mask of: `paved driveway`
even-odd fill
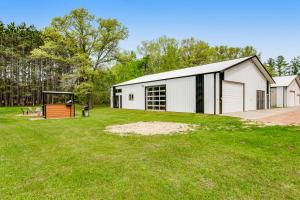
[[[249,111],[245,112],[241,112],[222,114],[228,116],[239,117],[243,119],[257,121],[267,123],[283,125],[292,124],[300,124],[300,107],[292,107],[288,108],[277,108],[266,110]]]

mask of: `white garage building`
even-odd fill
[[[300,106],[300,80],[298,76],[294,75],[295,76],[290,76],[274,77],[274,79],[276,83],[275,84],[271,84],[271,106],[274,107],[287,107]]]
[[[264,67],[257,56],[252,56],[238,59],[209,64],[144,76],[115,85],[111,89],[111,107],[118,108],[149,110],[183,112],[217,114],[244,111],[269,108],[270,103],[269,96],[270,86],[274,81],[271,76]]]

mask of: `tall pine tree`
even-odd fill
[[[288,64],[285,59],[282,55],[281,55],[277,57],[276,60],[276,72],[278,76],[282,76],[286,74],[286,72]]]

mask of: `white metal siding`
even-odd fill
[[[208,74],[204,75],[204,113],[210,114],[214,114],[214,74]]]
[[[145,110],[145,87],[156,85],[166,85],[166,111],[185,112],[196,112],[196,82],[196,76],[192,76],[190,77],[176,78],[172,79],[129,85],[119,86],[115,87],[122,89],[123,108]],[[224,79],[230,81],[245,83],[245,110],[256,110],[256,91],[261,90],[266,92],[267,82],[265,77],[261,73],[254,63],[248,61],[224,71]],[[215,110],[217,115],[219,112],[219,73],[216,73],[216,85],[214,78],[214,73],[204,75],[204,113],[213,114]],[[236,109],[230,106],[224,110],[223,106],[223,113],[229,112],[242,111],[240,104],[243,100],[240,93],[241,87],[228,89],[232,92],[237,92],[236,97],[242,99],[237,100],[239,103]],[[134,101],[129,101],[129,94],[134,94]],[[232,98],[235,94],[231,94]],[[230,91],[228,91],[229,96]]]
[[[222,95],[223,93],[222,103],[223,113],[238,112],[244,111],[243,110],[243,86],[242,84],[232,83],[224,81],[223,80]]]
[[[122,89],[122,108],[131,109],[144,109],[145,107],[145,88],[140,84],[135,84],[137,85],[118,86],[117,89]],[[129,94],[133,94],[134,95],[134,99],[133,101],[129,101]]]
[[[259,90],[265,91],[265,95],[266,93],[267,81],[266,79],[259,70],[255,64],[250,61],[249,61],[242,63],[238,66],[229,69],[225,71],[224,76],[224,80],[233,81],[238,82],[245,83],[245,111],[252,110],[256,110],[256,91]]]
[[[145,87],[149,86],[162,85],[166,85],[166,101],[167,111],[182,112],[196,112],[195,98],[196,86],[195,75],[190,77],[186,77],[152,82],[121,86],[115,87],[118,89],[122,89],[123,103],[123,108],[130,109],[134,109],[145,110]],[[134,101],[129,101],[129,94],[134,94]]]
[[[191,112],[195,113],[196,111],[196,99],[195,95],[196,91],[196,78],[197,77],[194,76],[190,77],[182,78],[178,79],[174,79],[168,80],[166,85],[167,87],[167,111],[182,112]]]

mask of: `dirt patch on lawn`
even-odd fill
[[[117,134],[122,135],[134,134],[145,135],[163,135],[182,132],[181,133],[189,131],[194,130],[195,126],[196,125],[191,125],[183,123],[165,122],[159,122],[156,121],[152,122],[139,122],[120,125],[113,125],[106,127],[106,131],[108,132]]]

